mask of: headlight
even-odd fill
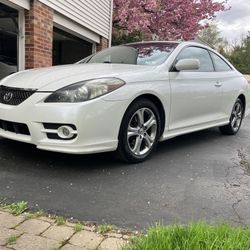
[[[84,102],[102,96],[111,92],[119,88],[125,84],[125,82],[120,79],[116,78],[99,78],[101,79],[96,79],[79,82],[75,84],[65,87],[55,92],[48,97],[46,98],[44,102],[49,103],[53,102],[62,103],[62,102],[67,103],[71,103]]]

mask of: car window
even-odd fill
[[[182,59],[198,59],[200,62],[200,68],[197,70],[194,71],[203,72],[210,72],[214,71],[214,67],[210,56],[208,51],[205,49],[197,47],[186,47],[188,48],[184,48],[180,53],[177,58],[178,61]]]
[[[107,49],[99,52],[78,62],[79,63],[109,63],[141,65],[149,65],[153,66],[162,64],[167,60],[170,55],[178,45],[178,43],[167,42],[163,43],[151,42],[153,43],[143,43],[129,44],[122,46],[118,46]]]
[[[116,46],[118,47],[113,47],[109,49],[106,49],[94,55],[86,62],[84,63],[109,63],[128,64],[136,64],[137,57],[138,53],[137,50],[131,47],[123,46]]]
[[[141,43],[126,45],[132,47],[136,49],[138,52],[137,64],[140,65],[159,65],[166,61],[167,59],[173,51],[177,46],[179,44],[169,42],[167,43],[157,43],[151,42],[153,43],[139,44]]]
[[[213,62],[214,62],[215,70],[219,72],[226,71],[231,71],[232,69],[224,60],[214,53],[212,52],[210,52]]]

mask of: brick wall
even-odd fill
[[[101,37],[100,45],[99,43],[97,46],[97,50],[96,48],[97,52],[98,52],[109,47],[109,40],[103,37]]]
[[[52,59],[53,37],[53,10],[45,5],[41,3],[37,0],[31,0],[31,9],[25,11],[25,68],[27,69],[34,68],[52,66]]]

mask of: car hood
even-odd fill
[[[133,65],[117,64],[74,64],[72,65],[68,65],[51,67],[47,68],[35,69],[24,71],[19,72],[10,76],[6,78],[1,81],[1,85],[9,87],[31,89],[36,89],[40,91],[54,91],[64,87],[68,85],[82,81],[96,78],[107,77],[117,77],[129,82],[131,78],[136,81],[140,81],[142,75],[144,79],[146,74],[152,75],[152,70],[156,67],[148,66]]]

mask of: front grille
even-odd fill
[[[0,129],[10,132],[12,132],[18,134],[26,135],[30,135],[30,133],[27,125],[22,123],[10,122],[11,121],[0,120]]]
[[[36,92],[36,90],[24,89],[18,88],[14,88],[8,87],[1,85],[0,88],[0,103],[4,104],[13,105],[19,105]]]

